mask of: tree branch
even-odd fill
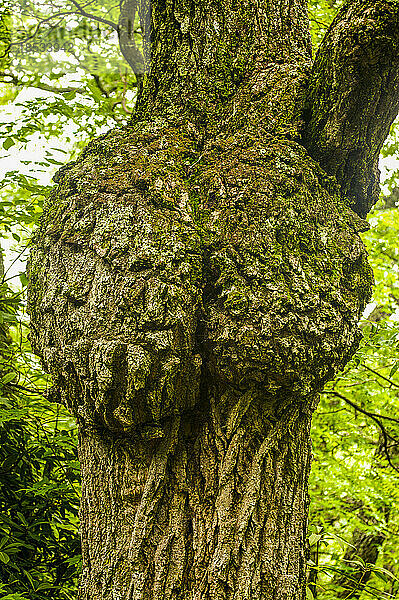
[[[26,387],[12,382],[8,383],[9,387],[14,388],[19,390],[30,394],[44,396],[46,390],[44,389],[36,388],[38,389],[28,388]]]
[[[134,25],[137,8],[137,0],[120,0],[120,13],[118,23],[118,35],[120,50],[125,59],[130,66],[137,77],[143,74],[145,70],[144,60],[143,56],[137,47],[134,38]]]
[[[118,29],[117,25],[113,22],[107,19],[102,18],[87,12],[76,0],[70,0],[70,1],[76,8],[81,15],[86,17],[97,22],[99,22],[109,26],[116,31],[118,31]]]
[[[100,91],[105,97],[109,98],[109,94],[108,92],[102,83],[100,78],[97,74],[93,73],[92,72],[92,76],[97,86]]]
[[[399,419],[394,418],[387,415],[382,415],[378,413],[375,413],[368,411],[357,404],[347,397],[333,390],[329,390],[321,392],[321,393],[329,395],[333,395],[343,400],[357,411],[375,420],[375,421],[383,419],[394,422],[395,423],[399,423]],[[396,441],[395,438],[391,438],[391,439]]]
[[[357,411],[373,420],[378,427],[382,436],[382,448],[388,463],[395,471],[399,472],[399,468],[393,464],[389,450],[388,444],[388,440],[393,440],[396,444],[397,440],[388,433],[381,419],[385,419],[389,421],[399,422],[397,419],[388,416],[370,412],[364,409],[347,397],[335,391],[325,391],[320,393],[336,396],[341,399]]]
[[[399,388],[399,385],[391,379],[384,376],[377,371],[369,367],[363,363],[362,362],[362,366],[366,369],[379,377],[387,382],[392,386],[398,388]],[[399,423],[399,420],[396,421]]]
[[[331,25],[317,53],[311,76],[305,117],[304,144],[330,175],[335,175],[351,206],[363,218],[377,200],[379,193],[379,180],[378,159],[381,147],[399,110],[399,0],[353,0],[346,3]]]
[[[39,31],[41,26],[60,16],[64,17],[72,14],[68,11],[65,11],[54,14],[49,17],[44,19],[40,19],[38,23],[37,23],[33,32],[22,39],[18,39],[18,40],[14,42],[10,42],[7,46],[2,55],[0,55],[0,59],[6,57],[13,46],[18,46],[22,44],[26,44],[29,41],[35,38]]]
[[[16,76],[11,73],[0,71],[0,79],[9,78],[10,81],[6,83],[11,83],[16,86],[20,85],[23,86],[31,87],[58,94],[73,92],[84,94],[88,91],[84,87],[76,87],[70,86],[57,88],[56,86],[52,86],[44,83],[38,82],[31,82],[27,83],[19,80]]]

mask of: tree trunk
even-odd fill
[[[304,585],[302,575],[305,564],[306,524],[303,517],[307,510],[306,482],[310,463],[309,436],[309,414],[301,415],[299,407],[288,410],[278,427],[270,427],[262,407],[250,406],[233,436],[227,437],[221,428],[220,418],[214,406],[206,423],[189,415],[173,419],[163,428],[163,440],[151,443],[139,440],[132,445],[102,436],[86,434],[81,438],[81,456],[84,485],[82,508],[84,532],[83,536],[84,572],[82,598],[246,598],[301,598]]]
[[[34,240],[30,264],[30,305],[33,345],[54,378],[53,399],[64,402],[78,418],[83,485],[81,517],[84,568],[80,594],[81,600],[303,600],[305,592],[307,488],[310,461],[309,428],[319,389],[350,359],[361,337],[356,324],[370,295],[372,277],[358,232],[366,225],[350,208],[342,187],[309,156],[301,137],[306,127],[301,114],[309,106],[310,48],[304,0],[269,3],[224,2],[212,8],[199,3],[152,3],[151,67],[142,85],[134,118],[128,127],[111,131],[89,145],[76,162],[62,169]]]
[[[337,591],[337,598],[350,599],[359,599],[372,574],[372,570],[360,567],[355,568],[351,561],[359,562],[359,558],[368,565],[375,565],[377,561],[381,545],[386,537],[383,533],[368,533],[355,528],[351,542],[352,546],[348,548],[344,555],[344,559],[353,570],[348,576],[343,575],[333,579],[334,586]]]

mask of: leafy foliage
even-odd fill
[[[358,352],[346,369],[326,389],[315,417],[313,436],[315,458],[311,478],[312,514],[311,542],[315,565],[319,570],[317,597],[325,600],[337,597],[338,574],[347,573],[345,585],[349,590],[358,583],[357,573],[371,571],[373,576],[361,591],[362,596],[390,597],[399,590],[397,563],[399,558],[396,548],[397,526],[399,511],[399,422],[396,409],[399,393],[399,362],[397,358],[399,346],[399,328],[397,319],[399,274],[391,258],[396,256],[399,221],[395,209],[373,211],[370,220],[374,228],[365,236],[376,278],[374,309],[363,323],[364,339]],[[378,546],[377,563],[359,565],[358,561],[365,560],[354,551],[351,563],[343,562],[344,554],[348,555],[348,546],[359,531],[369,536],[368,547],[375,539]],[[346,540],[343,547],[341,540]]]
[[[80,560],[78,528],[79,473],[76,448],[75,424],[63,408],[48,401],[43,393],[49,384],[30,348],[25,310],[25,292],[27,281],[23,268],[32,229],[41,213],[43,201],[51,187],[49,179],[59,166],[72,159],[89,140],[100,132],[126,121],[130,111],[127,105],[133,98],[137,82],[135,76],[120,54],[117,42],[109,40],[114,32],[107,23],[101,23],[95,18],[118,19],[117,9],[102,3],[91,3],[90,10],[94,18],[90,20],[77,13],[72,2],[23,2],[7,0],[0,18],[0,81],[0,103],[4,108],[0,120],[4,168],[0,190],[0,234],[8,251],[9,270],[0,274],[0,477],[0,600],[75,599]]]
[[[22,314],[23,307],[22,294],[13,292],[4,281],[0,289],[0,343],[1,347],[0,370],[0,592],[10,599],[25,598],[40,600],[47,598],[74,599],[76,580],[76,568],[80,560],[77,527],[79,476],[73,422],[61,407],[49,404],[43,397],[40,391],[46,387],[46,381],[35,358],[31,353],[26,336],[27,331]]]

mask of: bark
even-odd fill
[[[337,185],[300,144],[310,59],[304,1],[261,4],[221,2],[209,8],[202,4],[153,3],[150,71],[145,80],[132,123],[91,142],[76,162],[61,170],[33,242],[30,266],[30,306],[33,346],[54,378],[53,398],[68,405],[79,422],[83,486],[81,518],[84,568],[80,596],[81,600],[303,600],[305,591],[307,484],[310,460],[309,426],[320,388],[350,359],[361,337],[356,324],[370,295],[372,276],[358,232],[367,226],[348,206]]]
[[[133,71],[139,80],[145,71],[145,59],[137,47],[135,42],[134,33],[135,20],[137,9],[138,0],[120,0],[120,12],[118,22],[118,34],[119,46],[122,54]],[[148,15],[145,16],[148,20]]]
[[[151,3],[151,32],[146,35],[145,53],[151,60],[146,84],[137,102],[136,119],[153,119],[156,114],[166,115],[169,120],[177,115],[188,117],[205,126],[213,126],[215,115],[229,108],[226,102],[237,95],[238,88],[258,71],[265,83],[270,69],[279,65],[309,62],[311,55],[310,35],[305,0],[252,3],[248,0],[214,0],[210,3],[196,2],[192,0],[178,0],[172,4],[158,1]],[[141,13],[144,17],[148,4],[144,2]]]
[[[399,110],[399,0],[357,0],[345,4],[332,24],[319,50],[314,63],[310,82],[307,106],[307,124],[305,130],[305,145],[328,173],[335,176],[342,187],[342,193],[348,197],[353,208],[359,215],[364,217],[379,197],[379,179],[378,160],[382,145]]]
[[[55,380],[56,392],[78,417],[81,430],[81,456],[83,481],[82,530],[85,569],[81,597],[86,599],[137,598],[286,598],[302,598],[304,584],[307,495],[306,486],[310,456],[308,431],[316,392],[352,354],[359,340],[356,324],[367,297],[371,280],[364,249],[356,231],[363,223],[324,187],[324,175],[295,142],[252,140],[246,150],[240,134],[222,147],[222,139],[210,143],[207,153],[189,155],[190,140],[180,130],[166,133],[163,128],[160,133],[114,132],[92,146],[65,175],[47,208],[30,267],[33,340]],[[195,192],[179,169],[190,155],[198,188]]]
[[[356,529],[353,534],[352,543],[352,547],[348,547],[344,557],[351,567],[350,561],[358,561],[359,558],[369,565],[375,565],[377,561],[381,545],[386,537],[382,532],[369,533]],[[364,589],[372,574],[372,570],[365,568],[357,568],[347,577],[344,576],[334,579],[334,583],[337,588],[337,598],[352,599],[359,599]]]

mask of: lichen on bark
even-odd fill
[[[115,579],[112,589],[132,589],[132,598],[172,598],[178,581],[183,599],[188,590],[202,598],[245,598],[251,588],[255,598],[271,598],[265,588],[279,588],[279,597],[296,597],[302,589],[305,545],[303,527],[297,528],[292,557],[297,573],[285,581],[268,540],[252,583],[244,586],[244,571],[231,565],[242,562],[243,549],[234,557],[225,555],[227,540],[250,526],[244,516],[247,504],[265,502],[253,489],[265,486],[269,471],[275,468],[272,450],[301,425],[302,458],[296,457],[299,480],[308,466],[308,450],[303,433],[315,404],[315,393],[351,356],[360,338],[356,324],[370,293],[371,275],[358,231],[366,226],[340,199],[337,188],[297,142],[265,134],[262,139],[247,132],[223,134],[197,148],[197,140],[186,129],[150,127],[150,132],[136,128],[113,132],[96,141],[62,177],[47,207],[32,252],[30,300],[34,345],[54,379],[54,395],[69,406],[81,424],[84,456],[90,443],[96,449],[84,469],[87,488],[91,490],[91,505],[100,493],[97,486],[101,479],[95,465],[103,464],[105,439],[112,433],[118,441],[118,450],[107,450],[126,470],[121,480],[148,478],[158,452],[161,456],[161,486],[164,499],[156,487],[146,500],[144,490],[126,493],[141,500],[129,527],[125,522],[113,555],[124,561],[116,577],[115,561],[108,567],[90,551],[90,567],[103,580],[100,591],[95,591],[93,571],[87,577],[85,598],[113,598],[105,582]],[[194,512],[194,533],[214,529],[215,542],[204,539],[184,550],[185,561],[169,575],[170,592],[158,596],[157,572],[162,562],[159,554],[166,540],[155,531],[168,513],[171,520],[178,509],[168,492],[173,474],[165,472],[167,461],[185,461],[191,455],[192,480],[184,481],[180,519]],[[198,478],[204,451],[210,460],[207,470],[218,460],[230,474],[212,473],[212,493]],[[232,505],[220,480],[232,481],[231,452],[240,476]],[[127,504],[112,497],[103,504],[116,515],[120,504],[119,526]],[[208,429],[222,428],[224,450],[214,446]],[[130,550],[130,538],[135,538],[134,549],[146,546],[147,561]],[[224,596],[220,590],[224,569],[232,591]],[[214,522],[231,509],[227,531]],[[170,541],[168,560],[183,550]],[[253,527],[264,533],[272,526],[262,522]],[[305,511],[306,499],[302,489],[297,501]],[[147,444],[159,444],[150,460]],[[147,458],[138,468],[135,452]],[[238,459],[239,438],[244,458]],[[106,535],[96,516],[97,529]],[[232,586],[233,571],[238,583]],[[200,557],[209,552],[209,561]]]
[[[311,74],[307,104],[307,123],[304,131],[305,143],[311,153],[328,173],[335,176],[351,206],[360,216],[365,216],[379,198],[379,176],[378,163],[380,152],[391,125],[399,112],[399,0],[357,0],[352,2],[346,2],[332,24],[317,53]]]
[[[30,303],[34,311],[35,342],[48,368],[54,373],[59,392],[72,409],[115,429],[154,422],[192,408],[199,400],[201,366],[204,360],[220,385],[268,395],[310,394],[345,364],[360,338],[355,326],[368,297],[371,278],[365,252],[357,233],[365,224],[345,206],[329,180],[296,142],[271,137],[260,140],[241,132],[210,141],[198,152],[195,140],[172,127],[148,134],[133,130],[112,132],[97,142],[68,171],[49,202],[36,241]]]
[[[280,62],[276,60],[277,42],[265,37],[256,42],[243,31],[249,65],[236,80],[228,79],[228,93],[221,88],[220,68],[232,62],[234,44],[225,45],[224,64],[210,63],[206,80],[206,58],[218,56],[232,31],[234,4],[222,4],[225,30],[211,35],[211,14],[178,2],[173,8],[156,2],[153,62],[131,123],[92,141],[76,161],[60,171],[32,245],[30,264],[30,306],[33,346],[54,378],[53,398],[67,404],[79,422],[83,486],[81,515],[84,568],[80,596],[82,600],[302,600],[305,594],[307,483],[311,455],[309,429],[319,390],[352,357],[360,338],[357,322],[371,293],[372,275],[359,233],[368,226],[352,209],[341,183],[316,161],[314,146],[305,142],[309,78],[313,78],[304,19],[304,2],[281,3],[282,12],[264,4],[255,28],[268,20],[283,39]],[[256,13],[253,3],[241,2],[242,15]],[[303,31],[296,41],[286,36],[286,29]],[[173,34],[159,47],[164,25]],[[263,47],[257,61],[255,51],[261,41]],[[169,63],[173,74],[162,70]]]

